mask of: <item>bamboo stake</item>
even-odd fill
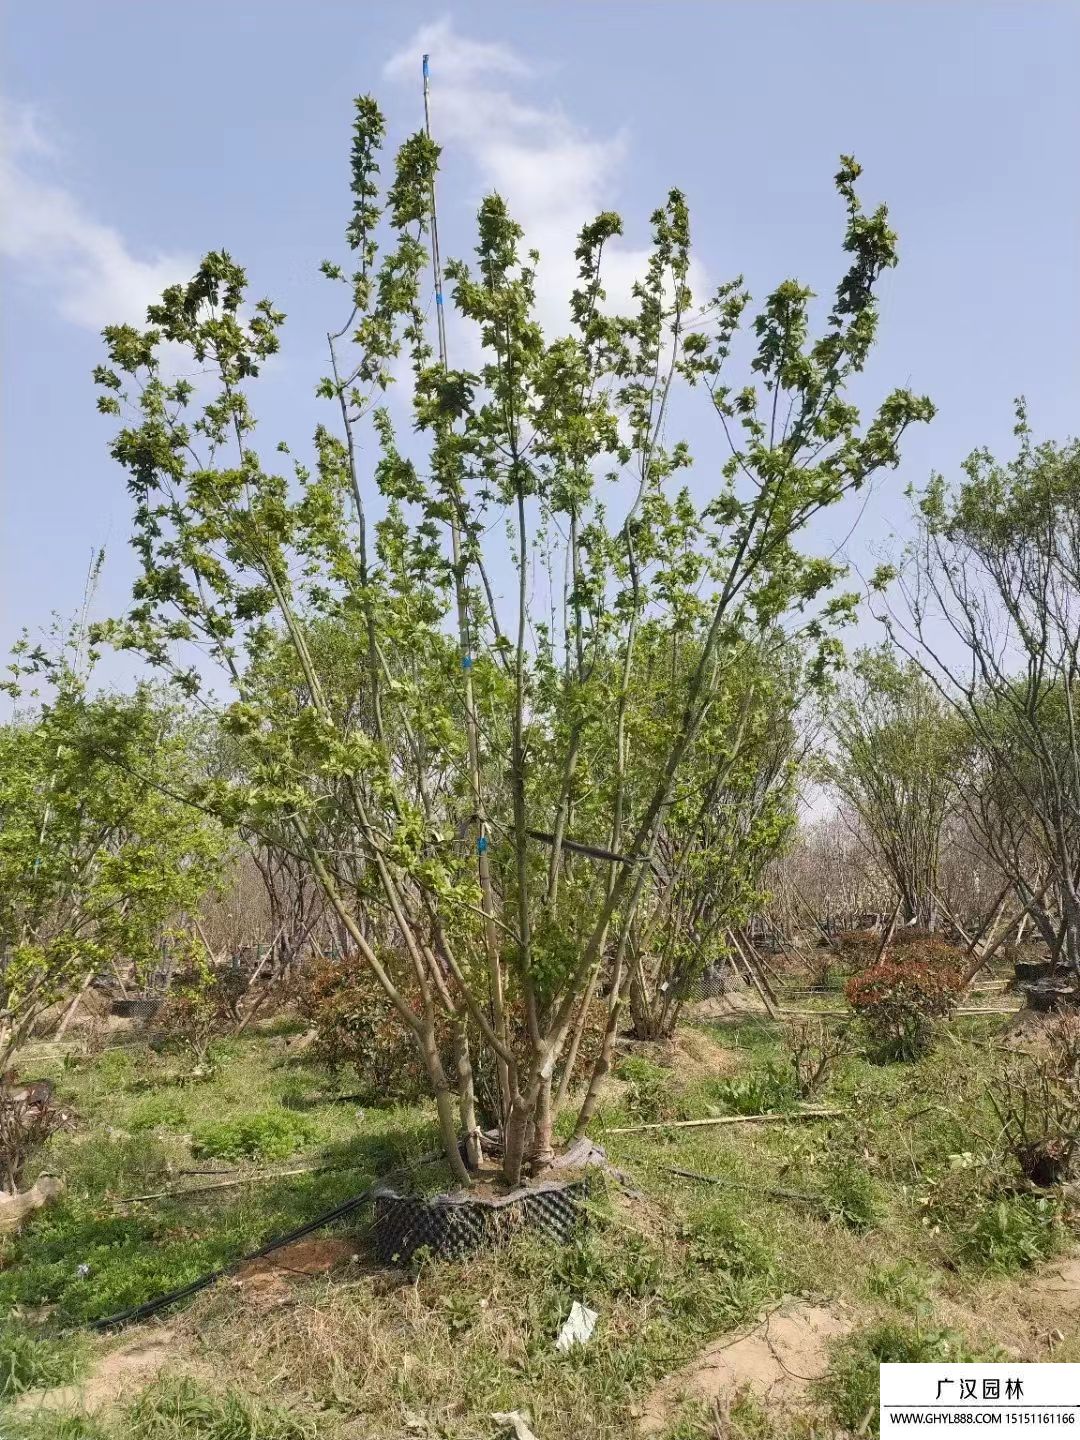
[[[654,1130],[707,1127],[734,1124],[779,1122],[840,1117],[848,1112],[838,1109],[815,1108],[785,1113],[771,1112],[755,1115],[735,1115],[678,1121],[650,1122],[632,1126],[607,1128],[599,1133],[607,1135],[628,1134]]]

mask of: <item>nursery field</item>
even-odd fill
[[[990,1096],[1008,1050],[1037,1051],[1040,1031],[999,1013],[954,1018],[935,1048],[916,1062],[871,1063],[851,1036],[808,1103],[798,1099],[790,1046],[763,1014],[719,1000],[696,1006],[673,1042],[621,1043],[592,1129],[622,1179],[596,1173],[586,1226],[564,1247],[522,1234],[506,1248],[457,1262],[417,1258],[409,1268],[379,1267],[371,1255],[369,1209],[246,1266],[155,1318],[103,1334],[92,1323],[180,1287],[344,1202],[394,1170],[397,1185],[449,1188],[441,1163],[422,1162],[438,1144],[433,1105],[383,1106],[310,1060],[301,1025],[281,1016],[255,1033],[219,1043],[193,1076],[190,1058],[131,1036],[89,1055],[79,1041],[30,1053],[24,1073],[50,1078],[72,1118],[27,1172],[62,1176],[64,1193],[0,1246],[0,1381],[4,1440],[297,1440],[301,1437],[539,1437],[657,1435],[672,1440],[875,1432],[878,1361],[1006,1357],[1080,1361],[1080,1279],[1074,1200],[1067,1185],[1036,1193],[1009,1163]],[[576,1300],[599,1316],[590,1339],[562,1354],[554,1343]]]
[[[472,38],[440,19],[386,54],[373,6],[295,22],[274,53],[270,19],[230,39],[230,5],[194,26],[108,26],[108,4],[26,48],[11,179],[26,230],[4,255],[27,279],[13,415],[24,426],[14,531],[34,564],[0,687],[0,1440],[777,1440],[877,1436],[881,1362],[1080,1361],[1080,463],[1067,351],[1052,334],[1067,274],[1048,267],[1046,193],[1028,129],[1048,101],[1042,56],[1073,53],[1048,35],[1032,50],[1037,106],[1014,84],[1021,24],[998,16],[1005,70],[945,55],[936,21],[902,59],[900,6],[881,35],[853,41],[849,14],[823,15],[824,50],[739,39],[735,7],[687,7],[682,24],[572,27],[525,25],[528,55],[501,39],[516,10]],[[752,73],[758,144],[720,148],[731,80]],[[589,124],[546,92],[580,84]],[[679,39],[666,100],[659,33]],[[891,66],[921,99],[914,108],[884,82]],[[609,45],[634,41],[637,81]],[[318,67],[296,65],[317,29]]]

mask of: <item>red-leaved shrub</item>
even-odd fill
[[[960,972],[953,964],[941,963],[943,950],[951,960],[956,951],[939,941],[904,946],[899,956],[887,956],[849,980],[844,990],[849,1003],[863,1023],[874,1050],[884,1059],[912,1060],[924,1054],[932,1045],[937,1022],[951,1014],[957,1005],[961,988]]]
[[[414,1102],[426,1094],[426,1074],[418,1047],[371,972],[359,964],[320,958],[306,968],[298,996],[298,1010],[315,1026],[316,1034],[312,1055],[332,1070],[352,1068],[369,1103],[393,1101]],[[400,983],[401,991],[419,1008],[406,983]],[[446,1052],[444,1059],[449,1059],[449,1037],[443,1035],[441,1048]]]

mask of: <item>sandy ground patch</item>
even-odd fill
[[[75,1411],[92,1414],[133,1397],[167,1368],[172,1375],[182,1369],[186,1373],[194,1373],[194,1367],[186,1363],[174,1329],[163,1327],[141,1334],[103,1357],[80,1383],[45,1390],[29,1391],[14,1402],[13,1409],[22,1412],[38,1410]]]
[[[812,1383],[826,1375],[830,1344],[850,1330],[853,1321],[843,1307],[788,1301],[752,1328],[714,1342],[686,1367],[665,1379],[643,1405],[639,1418],[640,1433],[645,1436],[660,1434],[685,1399],[716,1403],[722,1408],[741,1391],[748,1390],[771,1409],[789,1409],[805,1400]]]

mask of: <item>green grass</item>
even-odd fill
[[[960,1335],[945,1329],[925,1329],[905,1323],[883,1322],[861,1331],[836,1348],[828,1377],[820,1385],[820,1392],[837,1424],[849,1433],[878,1435],[879,1431],[879,1367],[881,1363],[959,1362],[995,1359],[995,1355],[980,1355],[971,1350]]]
[[[600,1187],[588,1230],[562,1249],[523,1237],[507,1250],[458,1264],[427,1260],[407,1275],[354,1269],[336,1278],[295,1283],[295,1303],[261,1310],[226,1285],[205,1293],[174,1318],[211,1378],[155,1387],[122,1414],[88,1421],[52,1416],[18,1421],[27,1440],[167,1440],[184,1434],[209,1440],[390,1438],[413,1432],[490,1440],[495,1410],[528,1409],[543,1440],[614,1440],[632,1432],[632,1412],[649,1389],[713,1339],[749,1321],[789,1293],[845,1303],[860,1327],[836,1353],[831,1382],[813,1399],[826,1428],[875,1418],[878,1358],[941,1358],[986,1352],[986,1340],[954,1333],[953,1297],[978,1314],[981,1295],[1067,1242],[1066,1219],[1057,1203],[1020,1195],[992,1144],[994,1131],[985,1091],[998,1059],[963,1036],[987,1039],[998,1021],[976,1017],[954,1023],[951,1039],[915,1064],[876,1065],[854,1053],[839,1064],[819,1098],[841,1116],[786,1124],[678,1128],[678,1119],[782,1109],[792,1101],[777,1029],[746,1019],[710,1031],[738,1054],[737,1074],[691,1079],[640,1054],[622,1058],[594,1129],[615,1164],[633,1177],[644,1198],[630,1202]],[[272,1035],[254,1035],[219,1052],[206,1079],[179,1074],[175,1056],[131,1049],[52,1069],[62,1094],[85,1120],[76,1133],[56,1137],[38,1163],[65,1176],[65,1196],[0,1246],[0,1311],[55,1306],[44,1324],[10,1321],[17,1386],[53,1383],[38,1363],[66,1379],[74,1351],[32,1362],[26,1356],[58,1331],[171,1290],[331,1207],[436,1142],[431,1108],[364,1109],[331,1102],[335,1082]],[[181,1170],[244,1171],[260,1155],[336,1168],[186,1196],[132,1202],[131,1197],[214,1183]],[[575,1299],[597,1310],[601,1318],[589,1346],[562,1356],[552,1344]],[[772,1419],[745,1400],[726,1419],[734,1440],[772,1440]],[[672,1422],[677,1440],[711,1437],[711,1419],[688,1412]],[[446,1183],[437,1164],[412,1177],[423,1190]],[[603,1130],[658,1121],[664,1128],[606,1137]],[[720,1182],[706,1185],[671,1171],[692,1170]],[[90,1356],[117,1341],[94,1339]]]
[[[53,1067],[59,1087],[80,1115],[107,1117],[107,1122],[55,1138],[37,1163],[64,1176],[66,1192],[17,1237],[0,1241],[0,1316],[15,1306],[56,1306],[56,1323],[84,1323],[179,1287],[347,1199],[393,1166],[430,1148],[435,1129],[430,1114],[417,1109],[358,1112],[322,1098],[301,1116],[282,1102],[301,1094],[324,1098],[332,1088],[323,1072],[292,1060],[277,1040],[251,1037],[203,1083],[169,1087],[161,1083],[174,1061],[149,1051],[113,1050],[86,1064]],[[192,1136],[202,1136],[210,1154],[236,1163],[288,1159],[332,1167],[324,1171],[179,1198],[133,1199],[213,1184],[213,1176],[179,1174],[180,1170],[223,1169],[222,1159],[200,1159],[191,1138],[167,1123],[182,1108]]]
[[[0,1405],[28,1390],[68,1384],[78,1378],[85,1364],[87,1347],[80,1336],[64,1338],[35,1337],[26,1329],[8,1320],[0,1324]]]

